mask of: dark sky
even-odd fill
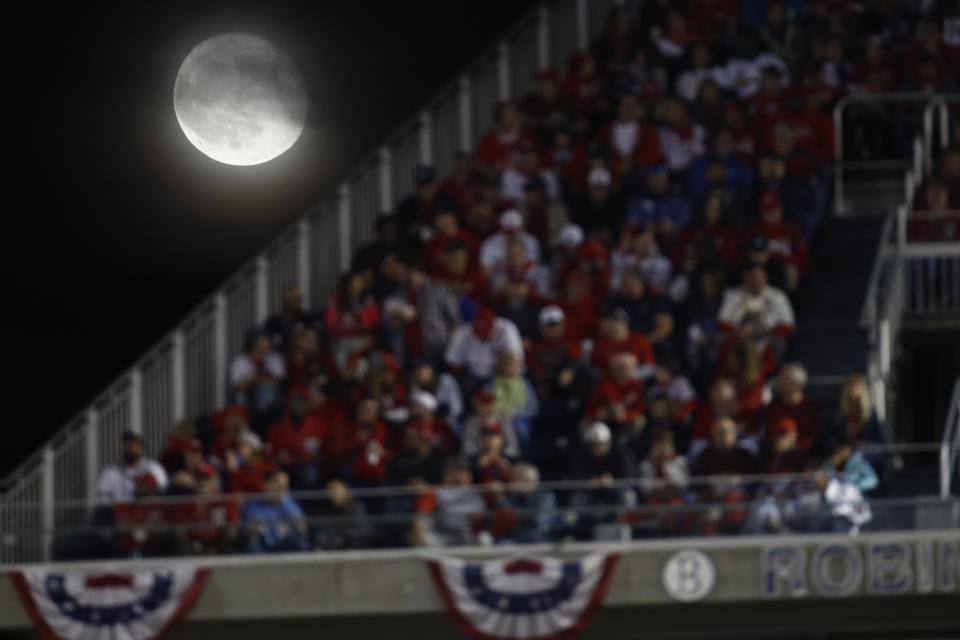
[[[0,476],[79,410],[208,293],[330,188],[391,131],[534,3],[529,0],[488,0],[483,3],[415,0],[283,3],[236,1],[213,2],[71,3],[16,3],[31,15],[7,15],[5,32],[8,109],[5,162],[8,166],[4,271],[13,293],[4,297],[8,339],[5,436],[0,452]],[[307,127],[297,144],[281,157],[261,167],[230,167],[208,159],[193,148],[180,131],[172,108],[172,89],[179,65],[193,46],[211,35],[231,31],[255,32],[272,40],[293,59],[305,77],[311,97]]]

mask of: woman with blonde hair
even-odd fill
[[[838,410],[827,436],[828,441],[824,445],[825,450],[830,450],[833,443],[848,439],[859,448],[882,445],[885,443],[884,430],[872,403],[866,379],[862,374],[851,374],[846,377],[842,386],[838,406]],[[877,451],[865,451],[865,456],[871,464],[879,469],[883,461],[883,454]]]

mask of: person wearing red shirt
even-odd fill
[[[636,359],[638,366],[649,369],[654,363],[654,354],[652,345],[645,335],[639,332],[631,333],[629,329],[629,315],[624,309],[614,306],[609,306],[604,312],[600,322],[598,335],[593,348],[590,361],[592,365],[603,371],[608,369],[612,359],[616,354],[624,352],[631,353]]]
[[[522,127],[522,114],[514,103],[509,101],[499,103],[495,109],[495,120],[497,124],[497,128],[483,136],[477,147],[476,158],[478,165],[488,172],[493,173],[498,172],[505,168],[514,150],[524,141],[532,141],[530,136]]]
[[[790,363],[783,366],[777,380],[777,396],[767,407],[763,416],[763,423],[769,431],[780,419],[788,418],[795,423],[797,432],[797,448],[808,452],[819,439],[821,432],[821,411],[817,403],[805,395],[804,390],[807,379],[807,371],[798,363]]]
[[[768,376],[775,370],[776,362],[773,348],[768,341],[761,345],[749,337],[735,336],[727,340],[719,349],[716,377],[729,379],[737,389],[738,405],[746,420],[746,431],[743,435],[755,435],[758,428],[758,415],[763,405],[764,385]]]
[[[228,493],[257,493],[265,491],[267,478],[278,467],[269,458],[264,450],[261,442],[252,432],[247,432],[241,436],[235,448],[227,453],[224,465],[226,473],[226,486]]]
[[[661,162],[661,150],[656,128],[642,119],[643,114],[638,97],[630,94],[625,94],[618,100],[616,120],[602,129],[596,140],[607,150],[610,158],[609,166],[614,185],[619,184],[621,176],[632,170],[638,170]]]
[[[569,66],[570,72],[561,88],[561,96],[569,112],[574,119],[590,119],[604,110],[605,104],[604,88],[602,80],[596,71],[596,64],[592,54],[585,52],[578,52],[571,55]]]
[[[782,416],[768,424],[767,437],[763,458],[763,472],[770,474],[783,474],[800,473],[804,471],[808,462],[808,451],[798,446],[798,425],[791,417]]]
[[[363,272],[350,272],[342,276],[338,287],[328,300],[324,317],[324,323],[330,342],[330,350],[338,369],[342,372],[349,357],[355,353],[370,347],[373,343],[373,337],[381,327],[381,312],[376,302],[368,293],[369,284],[367,275]]]
[[[320,465],[321,445],[326,436],[326,426],[322,421],[309,417],[308,408],[308,391],[303,388],[297,388],[288,393],[287,410],[281,419],[270,427],[268,435],[268,445],[271,455],[290,476],[295,489],[314,489],[320,486]]]
[[[480,248],[480,243],[472,233],[460,227],[458,213],[451,207],[441,206],[434,212],[433,221],[434,234],[426,243],[423,254],[424,268],[430,274],[442,272],[444,265],[444,257],[447,247],[454,241],[459,241],[467,246],[471,265],[476,266]]]
[[[575,370],[581,351],[579,343],[569,340],[566,335],[566,321],[565,314],[559,306],[550,305],[543,308],[538,315],[539,338],[532,343],[527,355],[527,362],[529,374],[534,387],[541,399],[548,397],[552,385],[559,380],[562,386],[568,386],[573,381]],[[564,370],[570,371],[565,375]]]
[[[176,506],[172,520],[181,527],[176,531],[182,547],[188,553],[198,553],[202,554],[223,553],[236,549],[236,544],[240,519],[239,507],[233,498],[221,495],[221,486],[219,474],[210,464],[203,464],[197,470],[196,477],[197,499]]]
[[[192,472],[193,470],[187,459],[199,452],[201,461],[203,454],[203,446],[201,441],[196,438],[196,427],[193,421],[183,420],[178,423],[167,437],[166,447],[159,460],[169,474],[186,467]]]
[[[171,520],[173,516],[171,506],[168,502],[156,499],[158,495],[158,483],[154,474],[145,471],[134,479],[135,500],[130,502],[121,502],[113,505],[113,525],[120,534],[120,543],[125,550],[135,556],[152,556],[169,555],[175,552],[173,545],[173,537],[164,528]]]
[[[645,422],[645,388],[637,373],[638,363],[635,355],[627,351],[614,355],[610,362],[608,375],[595,386],[587,407],[586,415],[589,419],[602,421],[617,431],[618,438],[631,437],[641,430]]]
[[[598,320],[597,308],[599,299],[591,288],[591,279],[580,271],[571,271],[563,279],[563,294],[558,304],[567,319],[567,339],[578,344],[594,335]]]
[[[698,212],[693,222],[680,230],[674,242],[672,260],[679,267],[683,262],[688,247],[694,246],[701,262],[705,259],[717,259],[726,264],[733,264],[738,258],[737,238],[733,231],[729,228],[724,209],[723,190],[711,190],[701,202]]]
[[[386,477],[387,463],[391,455],[387,448],[387,428],[379,418],[379,405],[376,399],[368,397],[360,400],[357,404],[353,424],[349,427],[347,437],[343,443],[343,459],[346,466],[345,470],[355,486],[374,486],[382,483]]]
[[[458,297],[471,299],[475,304],[482,304],[487,299],[487,283],[482,271],[477,266],[471,266],[469,247],[462,240],[456,239],[447,243],[442,263],[438,271],[432,275],[438,280],[448,285]]]
[[[731,417],[737,425],[738,433],[742,435],[747,432],[747,427],[749,423],[749,414],[741,409],[735,385],[731,381],[725,378],[719,378],[711,385],[708,399],[700,403],[695,416],[692,436],[694,443],[689,452],[692,457],[705,446],[710,437],[713,426],[717,419],[723,417]]]
[[[760,204],[761,214],[759,222],[747,228],[744,233],[744,246],[755,236],[764,236],[767,240],[767,248],[771,259],[782,263],[786,270],[786,289],[790,291],[795,290],[806,268],[808,257],[807,244],[799,227],[795,222],[784,218],[780,190],[770,189],[762,195]]]
[[[482,172],[475,166],[473,154],[468,151],[458,151],[455,158],[452,174],[441,182],[439,188],[440,193],[443,197],[440,201],[449,201],[455,203],[458,210],[463,211],[467,210],[470,204],[480,191],[483,180]]]

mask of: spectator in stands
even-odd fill
[[[808,461],[808,449],[799,447],[799,430],[796,420],[784,414],[769,423],[763,454],[763,472],[770,474],[799,473],[805,469]]]
[[[272,456],[287,473],[295,490],[311,490],[319,487],[321,480],[321,460],[323,444],[327,437],[327,429],[324,423],[309,413],[309,392],[306,388],[298,387],[288,393],[286,410],[282,418],[270,427],[268,435],[268,444]]]
[[[733,133],[725,127],[714,134],[710,151],[696,158],[690,167],[688,183],[691,194],[695,197],[703,197],[711,187],[722,187],[732,192],[738,201],[745,202],[751,198],[754,190],[754,170],[735,153]],[[723,167],[720,171],[715,167],[716,163]],[[718,177],[722,177],[723,182],[719,183]]]
[[[485,505],[480,493],[471,486],[471,474],[469,466],[465,461],[457,458],[450,458],[444,466],[442,484],[436,490],[436,516],[434,524],[435,533],[444,545],[461,545],[475,543]]]
[[[801,450],[810,451],[821,437],[821,414],[819,404],[805,395],[805,387],[807,383],[807,372],[800,363],[788,363],[783,366],[777,379],[775,399],[768,405],[764,413],[763,421],[768,429],[772,428],[780,418],[788,417],[793,420],[797,428],[797,447]]]
[[[191,420],[181,420],[174,427],[173,431],[167,435],[166,446],[159,460],[168,474],[187,467],[192,472],[195,465],[203,461],[203,444],[196,436],[197,431],[195,423]]]
[[[768,191],[761,197],[761,221],[747,229],[746,238],[752,238],[758,235],[766,238],[771,259],[781,262],[786,270],[787,284],[786,288],[789,292],[795,290],[806,267],[807,257],[806,242],[800,229],[796,224],[783,218],[783,208],[779,191]]]
[[[304,512],[288,493],[289,481],[287,474],[278,470],[268,476],[266,486],[267,496],[253,498],[247,502],[243,515],[243,523],[248,535],[248,551],[253,553],[295,551],[305,550],[308,544],[307,525]]]
[[[648,456],[639,463],[638,472],[641,481],[640,489],[646,500],[658,502],[670,502],[666,497],[676,498],[682,495],[686,490],[689,479],[687,457],[677,454],[674,444],[674,437],[672,431],[659,429],[652,432],[650,438],[650,451]]]
[[[216,469],[208,464],[200,464],[196,471],[196,487],[198,499],[175,506],[174,522],[181,526],[177,531],[183,552],[190,554],[214,554],[236,552],[239,539],[240,510],[236,500],[229,496],[222,496],[220,477]]]
[[[789,288],[791,283],[788,278],[788,273],[784,262],[780,260],[773,260],[768,239],[764,234],[754,234],[743,247],[744,261],[736,268],[741,272],[747,267],[753,264],[762,265],[767,273],[768,282],[772,286],[782,290],[789,294],[795,293],[797,282],[793,282],[794,289]]]
[[[772,346],[768,343],[764,344],[743,336],[732,337],[722,344],[718,356],[716,377],[730,379],[736,390],[738,406],[742,415],[746,416],[741,433],[746,439],[741,443],[752,450],[757,450],[759,436],[757,418],[765,400],[765,382],[775,369],[775,356]]]
[[[250,413],[250,422],[253,429],[261,435],[265,434],[267,428],[280,412],[282,405],[282,385],[286,375],[285,364],[282,355],[273,349],[272,341],[268,335],[259,331],[253,331],[247,338],[245,352],[236,356],[230,365],[230,382],[233,395],[233,402],[247,407]]]
[[[416,345],[409,344],[415,339],[419,342],[419,351],[425,361],[434,364],[441,362],[443,353],[452,334],[461,322],[461,313],[456,286],[442,279],[427,276],[417,269],[412,269],[409,275],[407,294],[404,301],[407,306],[414,301],[417,326],[406,328],[404,338],[411,351],[417,353]],[[447,248],[446,256],[453,252],[460,255],[452,261],[457,262],[466,255],[466,249],[460,244],[451,243]]]
[[[786,348],[786,341],[794,330],[794,317],[792,305],[783,291],[768,285],[766,270],[760,265],[750,265],[744,270],[742,286],[726,290],[718,318],[724,331],[735,332],[741,337],[753,340],[759,344],[769,343],[774,352],[776,359],[779,360]]]
[[[510,419],[498,419],[496,405],[496,396],[489,388],[481,388],[473,394],[472,401],[473,412],[464,422],[461,435],[462,453],[469,458],[475,457],[481,449],[481,440],[483,429],[494,424],[498,425],[504,437],[504,455],[510,458],[518,457],[520,450],[519,440]]]
[[[709,44],[701,41],[694,44],[690,52],[690,66],[678,76],[675,86],[675,91],[678,96],[688,103],[692,103],[698,95],[703,82],[709,79],[722,84],[725,80],[723,73],[719,68],[712,66],[712,57]]]
[[[537,396],[532,385],[521,373],[521,357],[507,350],[497,355],[496,374],[492,381],[492,389],[495,399],[495,411],[498,419],[508,421],[512,424],[519,441],[521,451],[528,451],[532,440],[532,423],[539,409]]]
[[[453,334],[445,354],[445,360],[465,391],[472,393],[482,382],[490,379],[494,373],[496,358],[500,352],[511,352],[519,358],[523,355],[522,341],[517,326],[505,318],[498,318],[492,309],[484,308],[479,311],[471,323],[461,325]]]
[[[460,387],[453,376],[446,372],[440,372],[427,360],[414,361],[408,384],[411,396],[420,390],[430,393],[435,399],[437,403],[436,416],[444,419],[457,431],[457,427],[464,412],[464,402]]]
[[[699,203],[697,214],[692,223],[679,232],[673,245],[673,261],[678,264],[682,263],[689,248],[693,249],[698,263],[706,263],[718,261],[727,264],[733,263],[738,256],[737,238],[731,227],[730,213],[726,208],[723,193],[718,190],[711,190]]]
[[[588,505],[618,507],[626,506],[632,503],[632,491],[615,486],[617,480],[630,477],[635,464],[626,448],[615,445],[611,428],[602,422],[594,422],[585,429],[582,436],[582,444],[577,450],[573,465],[574,478],[589,482],[590,490],[576,491],[571,498],[574,506],[583,506]],[[590,527],[599,520],[609,519],[602,515],[598,517],[580,515],[581,526]]]
[[[526,346],[537,336],[537,320],[541,305],[532,292],[531,283],[523,277],[509,276],[506,281],[498,296],[494,299],[494,306],[499,317],[511,320],[517,327]]]
[[[267,477],[277,468],[275,464],[264,451],[260,439],[248,430],[239,439],[235,447],[227,452],[225,458],[223,466],[227,479],[226,486],[229,493],[256,493],[264,491],[266,487]]]
[[[606,167],[599,166],[591,169],[587,177],[587,188],[585,193],[572,199],[570,208],[571,220],[583,230],[589,239],[611,240],[618,233],[623,221],[624,207],[620,194],[613,189],[610,171]]]
[[[500,483],[509,482],[512,461],[504,455],[505,441],[502,424],[497,421],[490,421],[483,424],[480,428],[480,444],[478,452],[472,460],[473,479],[477,484]]]
[[[321,350],[319,337],[315,329],[299,325],[294,331],[285,362],[285,385],[287,389],[306,385],[310,376],[333,366],[328,360],[325,353]]]
[[[645,391],[643,382],[638,377],[638,364],[636,356],[629,352],[618,352],[611,357],[609,365],[609,375],[600,381],[594,388],[586,412],[588,419],[606,422],[606,429],[614,428],[618,441],[630,441],[641,435],[645,424]]]
[[[856,450],[853,441],[846,437],[839,437],[833,444],[830,456],[824,464],[824,470],[832,477],[839,477],[843,482],[848,483],[856,487],[862,492],[869,492],[879,487],[879,478],[876,472],[861,452]]]
[[[946,184],[942,180],[934,179],[929,181],[922,191],[922,196],[914,206],[912,214],[907,223],[907,230],[908,240],[912,242],[960,242],[960,211],[956,211],[950,201],[950,193]]]
[[[300,328],[310,327],[316,318],[304,308],[303,297],[303,292],[300,286],[295,284],[289,284],[282,289],[281,308],[278,313],[267,320],[264,326],[264,332],[271,338],[275,350],[282,353],[286,352],[292,342],[295,332]]]
[[[625,180],[630,174],[643,171],[645,167],[657,163],[661,156],[660,145],[655,127],[643,120],[643,112],[638,97],[629,93],[620,96],[617,105],[617,112],[615,120],[601,131],[599,141],[607,151],[607,155],[611,158],[610,167],[615,182]]]
[[[137,478],[148,476],[158,492],[164,491],[168,484],[168,476],[162,465],[144,455],[143,439],[135,432],[125,431],[122,437],[121,463],[107,465],[101,472],[96,485],[98,499],[111,502],[124,502],[134,499]]]
[[[336,291],[330,296],[325,310],[324,323],[327,332],[331,354],[338,369],[341,373],[345,372],[347,361],[354,355],[372,348],[374,341],[374,336],[381,326],[381,313],[375,301],[368,293],[369,279],[365,272],[351,272],[343,275]]]
[[[433,226],[424,230],[421,236],[429,236],[423,248],[423,261],[426,271],[431,274],[442,273],[443,269],[443,258],[450,243],[460,241],[467,247],[470,265],[475,265],[479,259],[480,243],[474,234],[460,226],[459,215],[456,209],[448,202],[440,202],[432,215]]]
[[[407,484],[414,479],[430,484],[438,482],[441,476],[445,455],[428,423],[422,420],[411,420],[403,429],[403,441],[399,452],[389,460],[387,479],[390,485],[397,486]]]
[[[670,338],[673,332],[674,322],[669,303],[664,296],[654,294],[646,284],[640,267],[634,266],[624,269],[620,277],[620,283],[613,295],[608,298],[608,304],[625,310],[629,317],[629,328],[631,332],[639,332],[646,336],[652,345],[657,346]]]
[[[498,542],[541,543],[549,541],[557,525],[558,517],[556,496],[552,491],[539,487],[540,475],[537,467],[528,463],[517,463],[512,466],[510,481],[511,485],[505,496],[504,506],[512,512],[512,518],[508,521],[511,526],[498,537]]]
[[[362,548],[367,544],[370,536],[369,525],[363,502],[355,499],[347,485],[341,480],[330,480],[325,486],[326,494],[319,502],[315,515],[320,519],[314,530],[313,537],[315,548],[325,550],[342,550]]]
[[[710,444],[694,458],[691,468],[691,474],[695,476],[740,475],[753,473],[756,469],[756,460],[753,454],[738,445],[738,430],[737,425],[731,417],[723,416],[716,419],[712,426]]]
[[[839,409],[818,448],[827,451],[831,449],[834,442],[849,439],[857,446],[867,448],[885,445],[884,429],[873,406],[865,377],[859,374],[852,374],[844,380],[839,399]],[[872,466],[881,470],[885,467],[883,452],[866,450],[865,456]]]
[[[495,107],[494,119],[497,124],[496,130],[485,134],[478,144],[476,152],[476,159],[480,168],[491,174],[505,168],[514,150],[519,147],[522,143],[531,141],[531,137],[522,127],[522,114],[515,104],[511,102],[502,102]]]
[[[438,183],[435,169],[431,166],[425,165],[418,165],[414,170],[414,178],[415,192],[399,202],[396,207],[396,219],[400,235],[404,242],[409,242],[418,247],[421,237],[421,230],[429,226],[438,197]]]
[[[534,75],[534,91],[525,97],[519,105],[525,119],[526,126],[536,137],[539,146],[546,147],[553,136],[554,132],[566,122],[566,116],[560,98],[558,79],[556,69],[542,69]]]
[[[655,163],[646,167],[643,172],[643,189],[627,204],[625,221],[629,225],[642,225],[666,237],[671,238],[691,221],[691,206],[689,198],[676,185],[671,185],[668,165]]]
[[[409,238],[401,238],[401,231],[399,219],[395,214],[383,214],[376,219],[374,232],[375,239],[366,243],[357,249],[351,260],[351,270],[361,271],[368,270],[378,271],[385,256],[398,251],[402,240],[406,243]]]
[[[630,331],[630,317],[626,310],[620,307],[610,306],[603,310],[598,332],[591,356],[590,361],[593,366],[602,372],[608,370],[612,360],[618,353],[628,353],[634,356],[635,365],[641,367],[640,373],[644,376],[649,373],[654,361],[653,347],[647,337],[643,333]]]
[[[533,262],[540,262],[540,248],[539,243],[535,237],[524,230],[524,220],[520,212],[515,209],[510,209],[500,215],[500,231],[492,235],[484,241],[480,253],[480,264],[486,274],[490,275],[499,269],[504,269],[507,262],[509,241],[513,238],[519,239],[525,247],[527,259]]]
[[[671,173],[682,180],[686,179],[686,173],[695,158],[704,153],[706,133],[701,125],[691,120],[686,106],[681,100],[674,98],[666,98],[663,105],[663,123],[659,129],[659,137],[661,150]]]

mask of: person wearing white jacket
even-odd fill
[[[758,264],[753,264],[747,267],[743,275],[743,286],[726,290],[721,306],[718,318],[723,329],[760,340],[767,338],[778,338],[782,340],[792,334],[795,326],[794,313],[789,299],[783,291],[768,284],[765,266]]]

